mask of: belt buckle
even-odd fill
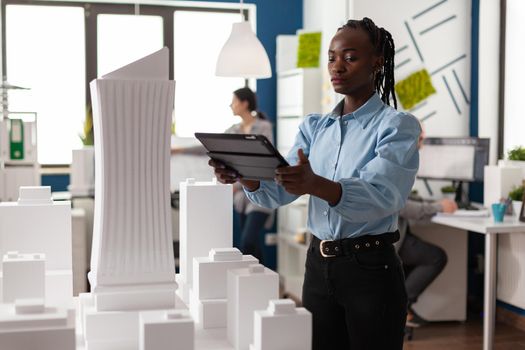
[[[327,242],[333,242],[333,240],[322,240],[320,243],[320,252],[323,257],[327,258],[336,257],[336,255],[334,254],[326,254],[324,251],[324,244]]]

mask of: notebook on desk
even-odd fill
[[[488,217],[491,215],[490,214],[489,210],[485,209],[475,210],[459,209],[452,213],[437,213],[437,216],[450,217]]]

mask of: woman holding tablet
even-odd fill
[[[388,31],[375,25],[372,20],[365,18],[361,20],[350,20],[337,31],[330,44],[328,54],[328,69],[334,90],[345,96],[329,114],[309,114],[300,126],[294,146],[287,158],[290,166],[276,169],[275,181],[254,181],[239,179],[236,173],[222,164],[210,160],[218,180],[224,183],[241,182],[249,199],[258,204],[272,208],[287,204],[304,194],[310,194],[308,226],[314,236],[308,250],[302,302],[313,315],[313,349],[391,350],[402,349],[407,303],[402,266],[392,244],[400,238],[397,229],[397,213],[403,208],[414,181],[419,161],[417,147],[418,137],[421,131],[417,119],[410,115],[396,110],[397,105],[394,90],[394,41]]]

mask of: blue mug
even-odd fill
[[[494,219],[494,222],[503,222],[504,215],[507,207],[507,205],[503,203],[496,203],[492,204],[492,211]]]

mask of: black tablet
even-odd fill
[[[275,168],[282,166],[288,166],[287,162],[284,158],[264,135],[248,134],[203,133],[195,133],[195,137],[201,142],[208,151],[209,158],[223,162],[227,167],[234,169],[245,179],[258,180],[273,180],[275,175]]]

